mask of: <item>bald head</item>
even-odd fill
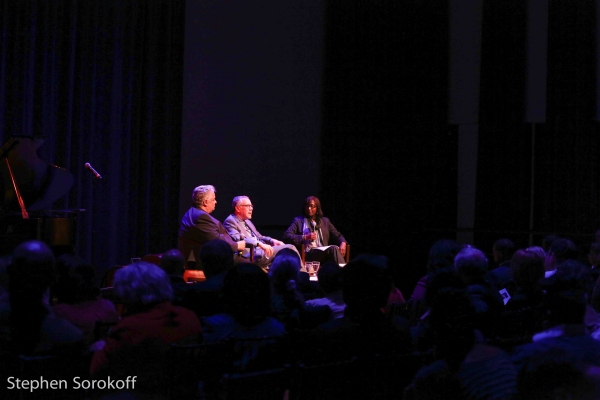
[[[54,256],[52,250],[43,242],[36,240],[33,240],[22,243],[16,247],[13,253],[14,259],[15,261],[20,260],[27,262],[47,262],[54,263]]]

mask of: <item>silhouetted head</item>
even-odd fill
[[[33,240],[22,243],[16,247],[13,253],[13,259],[12,263],[8,268],[10,283],[11,287],[15,286],[26,285],[27,287],[40,293],[46,290],[55,280],[55,259],[52,250],[44,242]]]
[[[224,272],[234,266],[233,252],[229,244],[221,239],[214,239],[205,243],[199,251],[199,259],[205,275],[207,279],[211,278]]]
[[[56,268],[58,276],[56,283],[53,287],[53,295],[57,298],[58,302],[65,303],[74,304],[96,299],[100,293],[100,291],[96,284],[95,272],[93,267],[82,259],[74,255],[66,254],[57,258],[56,263]]]
[[[364,260],[369,263],[379,268],[381,276],[388,278],[390,291],[394,287],[392,273],[389,263],[388,257],[384,255],[365,253],[363,253],[354,258],[357,260]]]
[[[184,270],[185,260],[183,254],[177,249],[170,249],[163,253],[161,259],[161,263],[160,267],[169,275],[183,276]]]
[[[291,289],[295,289],[301,266],[301,261],[297,253],[287,247],[278,252],[270,266],[268,274],[275,293],[282,294]]]
[[[258,265],[247,263],[243,263],[235,266],[227,272],[224,278],[222,292],[225,310],[230,315],[243,326],[251,327],[264,320],[270,314],[270,283],[267,275]]]
[[[548,252],[545,262],[545,269],[549,271],[557,268],[561,264],[567,260],[573,260],[577,259],[578,255],[578,250],[574,242],[569,239],[564,238],[560,238],[553,241]]]
[[[341,289],[341,273],[342,269],[336,262],[328,261],[321,265],[317,273],[318,281],[319,286],[320,286],[325,294],[329,294],[337,291]]]
[[[507,261],[510,261],[515,251],[515,246],[512,240],[506,238],[502,238],[495,241],[492,250],[494,260],[498,265]]]
[[[546,253],[548,253],[553,242],[557,239],[559,239],[559,236],[553,234],[549,234],[544,237],[542,241],[542,247]]]
[[[386,305],[390,290],[390,280],[389,273],[378,262],[377,257],[357,257],[347,264],[342,271],[342,288],[344,300],[347,306],[347,310],[346,315],[350,314],[366,316],[380,314],[380,310]]]
[[[173,297],[173,292],[169,278],[165,272],[159,267],[153,264],[143,261],[139,261],[118,270],[115,274],[113,287],[115,295],[125,303],[130,310],[142,309],[146,309],[164,302],[171,301]]]
[[[488,270],[488,262],[487,258],[483,252],[473,247],[465,247],[456,255],[454,262],[455,267],[459,275],[467,285],[482,283]]]
[[[523,249],[516,251],[511,259],[511,270],[515,283],[520,287],[526,289],[536,287],[541,278],[542,280],[545,274],[544,263],[545,258],[543,254],[543,249],[539,248],[542,252],[527,249]]]
[[[546,312],[550,326],[554,326],[562,324],[583,324],[587,301],[587,295],[590,289],[589,285],[591,283],[589,271],[587,266],[575,260],[567,260],[557,268],[556,272],[550,277],[540,281],[540,285],[544,293],[542,304]]]
[[[54,256],[50,248],[44,242],[34,240],[22,243],[15,248],[12,262],[7,268],[9,279],[9,295],[11,310],[11,350],[19,353],[26,354],[33,351],[39,342],[42,323],[49,312],[47,295],[50,285],[55,281],[55,263]]]
[[[576,259],[578,256],[578,251],[577,247],[573,241],[569,239],[564,238],[560,238],[552,242],[550,249],[550,253],[556,256],[557,261],[561,262],[570,259]]]
[[[428,306],[432,305],[437,295],[445,289],[451,288],[465,290],[465,284],[458,274],[455,269],[448,267],[444,268],[441,268],[434,271],[429,275],[426,283],[425,302]]]
[[[545,259],[545,258],[547,254],[545,250],[541,247],[537,246],[531,246],[525,249],[527,250],[527,251],[535,254],[539,257],[543,259]]]
[[[438,269],[453,266],[455,256],[456,256],[461,249],[460,245],[453,240],[447,239],[439,239],[430,247],[427,268],[428,273]]]

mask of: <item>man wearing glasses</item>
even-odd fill
[[[253,213],[253,206],[250,200],[247,196],[236,196],[232,202],[233,214],[229,215],[225,220],[223,224],[230,236],[235,241],[245,240],[247,246],[255,247],[255,263],[263,268],[268,268],[278,251],[284,248],[288,248],[293,249],[297,254],[297,249],[292,245],[287,245],[276,239],[260,234],[254,225],[250,220]],[[242,253],[242,257],[249,258],[250,253],[249,249],[245,249]]]

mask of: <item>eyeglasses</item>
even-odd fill
[[[313,209],[314,207],[316,210],[317,206],[315,205],[307,205],[307,208]]]
[[[244,207],[248,207],[253,209],[253,205],[251,204],[243,204],[245,205],[240,205],[238,206]]]

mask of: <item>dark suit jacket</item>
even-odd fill
[[[200,209],[192,207],[186,212],[181,221],[179,233],[179,249],[183,254],[187,262],[192,252],[195,260],[199,261],[199,252],[203,244],[214,239],[220,239],[226,241],[232,249],[232,253],[238,252],[237,243],[233,241],[221,223],[208,213]]]
[[[342,245],[340,244],[347,241],[340,232],[333,225],[327,217],[323,217],[320,226],[323,242],[323,246],[334,245]],[[293,244],[299,247],[302,245],[303,225],[304,217],[300,216],[301,217],[295,217],[292,223],[283,235],[284,242]]]

